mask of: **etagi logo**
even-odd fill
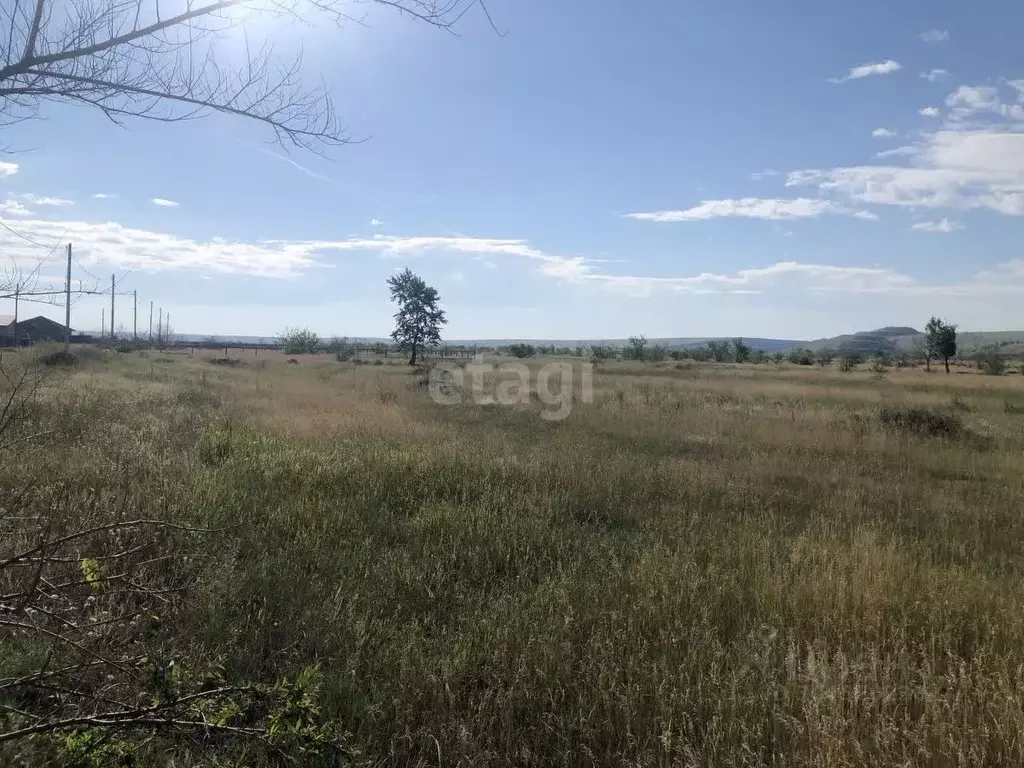
[[[588,363],[549,362],[533,369],[521,362],[505,362],[498,364],[486,362],[479,355],[464,366],[441,361],[431,369],[429,376],[429,392],[432,400],[441,405],[458,405],[468,401],[478,405],[529,405],[533,395],[548,408],[541,411],[540,417],[549,421],[563,420],[570,415],[575,401],[593,403],[593,366]],[[470,388],[466,387],[467,374],[470,379]],[[573,386],[578,377],[578,390]]]

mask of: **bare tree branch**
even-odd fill
[[[304,86],[300,55],[289,61],[278,58],[268,43],[251,50],[246,39],[244,60],[233,59],[217,46],[231,30],[247,31],[237,11],[307,20],[319,15],[334,23],[355,20],[350,13],[352,0],[271,0],[257,4],[252,0],[183,0],[172,15],[163,15],[159,0],[83,0],[69,5],[53,0],[36,0],[30,9],[17,0],[9,12],[0,11],[0,124],[37,117],[41,103],[48,101],[83,103],[96,107],[117,124],[125,116],[177,122],[213,111],[250,118],[270,126],[279,142],[315,150],[352,141],[339,120],[327,88]],[[494,28],[485,0],[361,0],[382,6],[448,31],[473,7],[480,7]]]

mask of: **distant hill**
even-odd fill
[[[924,341],[924,333],[909,327],[887,327],[880,329],[813,341],[807,345],[814,350],[829,348],[841,354],[859,354],[863,355],[911,353],[915,352]],[[959,354],[969,355],[981,347],[994,344],[1002,347],[1005,353],[1011,356],[1024,356],[1024,331],[1001,331],[999,332],[959,332],[958,337]]]
[[[887,354],[914,353],[917,340],[923,340],[923,332],[911,327],[885,327],[878,329],[811,341],[782,339],[742,337],[750,347],[769,353],[787,352],[796,347],[807,347],[813,350],[829,348],[841,353],[854,353],[870,356],[881,352]],[[620,348],[625,347],[629,340],[623,338],[593,339],[512,339],[444,339],[447,344],[486,348],[502,347],[517,343],[564,348],[576,348],[599,345]],[[996,332],[961,332],[958,337],[961,354],[967,355],[981,347],[992,344],[1000,345],[1007,355],[1024,358],[1024,331],[1000,331]],[[179,341],[202,343],[214,340],[222,344],[274,344],[275,338],[254,336],[175,334]],[[665,337],[648,339],[649,345],[663,347],[670,350],[691,348],[703,345],[710,341],[730,340],[734,337]],[[361,344],[391,343],[391,339],[380,337],[351,337],[350,341]]]
[[[813,341],[808,344],[809,348],[816,350],[830,348],[841,354],[850,354],[873,355],[881,353],[886,354],[894,354],[913,351],[915,339],[923,338],[922,332],[910,327],[885,327],[880,329]]]

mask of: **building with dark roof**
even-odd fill
[[[12,318],[8,316],[0,316],[0,343],[5,345],[28,344],[50,341],[65,341],[67,327],[48,318],[40,316],[14,323]]]

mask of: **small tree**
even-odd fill
[[[827,367],[831,365],[834,359],[835,355],[834,351],[830,348],[823,348],[817,351],[816,360],[821,367]]]
[[[391,294],[391,300],[399,305],[399,311],[394,315],[396,327],[391,336],[403,351],[411,351],[410,364],[415,366],[418,352],[425,347],[434,346],[440,342],[440,328],[447,323],[444,311],[438,307],[439,296],[436,289],[427,285],[422,279],[407,268],[400,273],[390,276],[387,281]]]
[[[315,354],[319,351],[320,343],[320,338],[315,332],[307,328],[288,328],[279,335],[279,343],[284,353],[289,355],[304,354]]]
[[[510,354],[517,358],[523,359],[531,357],[536,354],[536,348],[530,344],[522,343],[509,345],[508,350]]]
[[[957,354],[957,326],[946,322],[936,317],[932,317],[926,326],[926,345],[929,358],[935,358],[944,360],[946,373],[949,374],[949,360]]]
[[[786,358],[786,356],[782,351],[778,351],[771,354],[770,358],[772,362],[776,364],[780,364],[784,362]]]
[[[629,339],[623,355],[625,359],[641,361],[645,359],[646,348],[648,343],[647,339],[642,335],[637,336],[631,336]]]
[[[733,358],[735,362],[740,363],[746,362],[750,359],[751,353],[751,349],[742,338],[737,338],[732,341],[732,346]]]

